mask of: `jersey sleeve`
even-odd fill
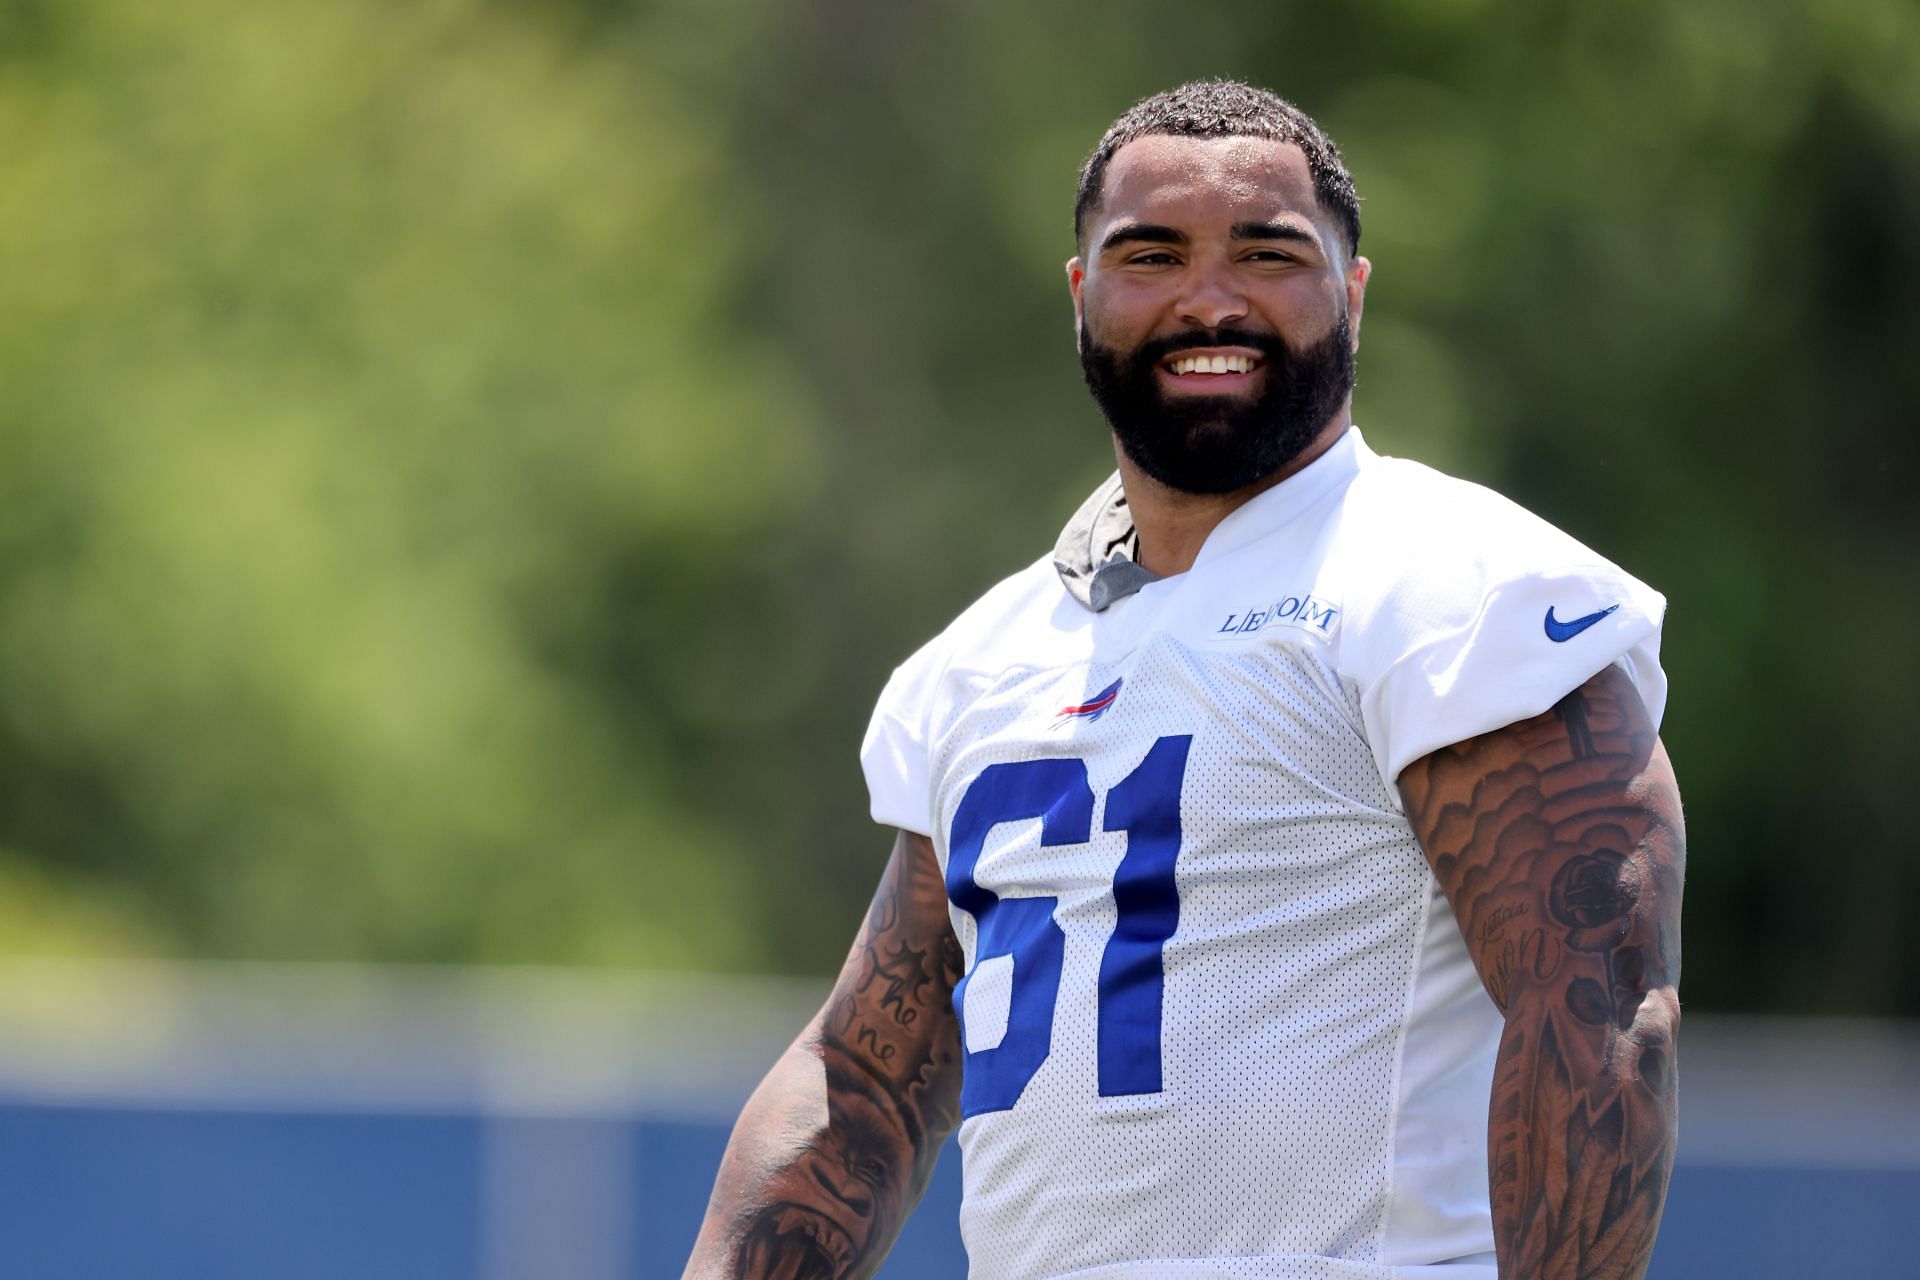
[[[941,640],[930,642],[892,673],[878,700],[862,743],[861,761],[869,793],[871,815],[877,823],[928,836],[932,835],[932,803],[929,760],[930,702],[943,665]]]
[[[1660,593],[1549,525],[1501,500],[1491,519],[1468,521],[1480,526],[1470,544],[1444,535],[1402,557],[1352,636],[1346,671],[1359,686],[1362,724],[1383,777],[1397,795],[1397,778],[1407,765],[1439,748],[1539,715],[1608,666],[1618,664],[1634,683],[1656,727],[1664,709],[1667,686],[1658,655],[1666,602]]]

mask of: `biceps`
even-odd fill
[[[952,989],[962,973],[963,959],[948,920],[944,883],[931,844],[923,837],[901,832],[865,920],[819,1021],[819,1036],[831,1070],[840,1069],[892,1099],[914,1127],[941,1128],[957,1100],[960,1060],[958,1023],[951,1006]]]
[[[1505,1014],[1519,1001],[1551,1001],[1584,1024],[1625,1029],[1633,1024],[1648,993],[1678,985],[1684,837],[1673,773],[1637,694],[1624,674],[1610,667],[1541,717],[1441,750],[1409,767],[1400,780],[1410,820],[1452,905],[1484,985]]]
[[[833,1000],[868,1014],[887,1014],[894,1023],[912,1026],[923,1020],[917,1012],[949,1005],[952,989],[961,974],[962,956],[949,921],[945,885],[931,844],[924,836],[900,831],[883,876],[837,982]]]

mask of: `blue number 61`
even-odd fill
[[[951,903],[974,918],[977,928],[974,964],[1002,955],[1012,957],[1013,975],[1005,1036],[992,1048],[965,1054],[962,1116],[1012,1108],[1048,1056],[1064,954],[1064,935],[1054,917],[1056,897],[1001,898],[974,881],[974,872],[990,832],[1000,824],[1040,819],[1042,847],[1081,844],[1090,840],[1094,798],[1084,761],[1071,757],[991,765],[968,785],[950,828],[947,888]],[[1177,926],[1180,911],[1174,869],[1181,848],[1180,795],[1191,734],[1159,738],[1138,767],[1108,793],[1103,829],[1127,833],[1127,850],[1114,875],[1115,928],[1102,954],[1098,983],[1098,1088],[1102,1097],[1157,1093],[1162,1089],[1163,948]],[[970,973],[956,987],[953,1001],[963,1020]]]

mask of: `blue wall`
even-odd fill
[[[489,1214],[502,1210],[487,1173],[490,1119],[476,1111],[372,1112],[70,1105],[14,1100],[0,1109],[0,1276],[119,1280],[317,1280],[324,1276],[368,1280],[486,1280],[531,1272],[488,1262]],[[1653,1275],[1661,1280],[1804,1280],[1809,1277],[1920,1277],[1913,1241],[1920,1169],[1863,1170],[1683,1165],[1676,1171]],[[621,1154],[610,1172],[632,1207],[616,1250],[624,1275],[676,1277],[692,1240],[726,1136],[725,1124],[650,1119],[574,1117],[514,1123],[591,1129]],[[947,1151],[929,1193],[882,1274],[900,1280],[959,1280],[966,1271],[954,1216],[959,1194],[957,1153]],[[556,1280],[578,1274],[557,1256],[545,1274]]]

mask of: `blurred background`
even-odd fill
[[[1351,5],[645,0],[0,0],[0,1221],[22,1275],[611,1277],[678,1274],[733,1110],[837,969],[889,847],[867,819],[855,748],[886,673],[985,587],[1038,555],[1112,459],[1074,358],[1064,277],[1077,166],[1112,118],[1141,96],[1199,74],[1247,77],[1299,102],[1340,141],[1363,198],[1363,249],[1375,262],[1355,410],[1373,445],[1500,488],[1669,594],[1667,740],[1689,805],[1687,1130],[1656,1275],[1830,1275],[1836,1248],[1882,1275],[1918,1275],[1898,1209],[1920,1193],[1920,858],[1908,789],[1919,770],[1920,505],[1912,499],[1920,389],[1920,12],[1909,1],[1359,0]],[[951,1158],[889,1276],[959,1276]]]

